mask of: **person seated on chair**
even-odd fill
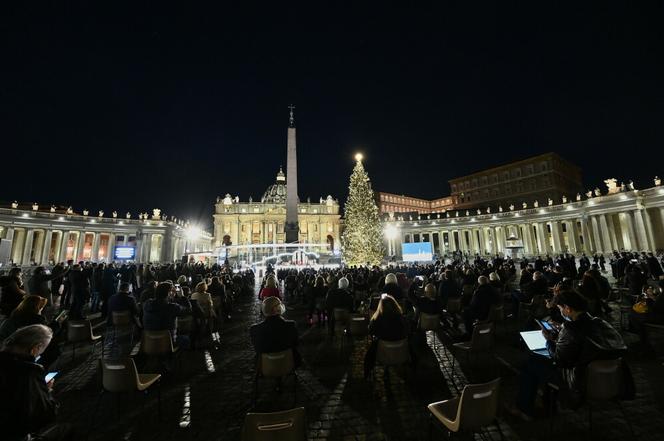
[[[345,277],[343,277],[338,280],[337,285],[338,287],[329,290],[326,297],[325,302],[328,320],[328,331],[331,336],[334,332],[335,321],[334,314],[334,309],[337,308],[346,310],[350,313],[353,309],[354,298],[352,294],[349,290],[349,280]]]
[[[559,331],[541,331],[547,340],[547,346],[550,358],[531,353],[520,375],[516,406],[508,409],[513,415],[528,421],[533,418],[535,401],[539,386],[548,383],[559,385],[578,404],[582,401],[585,388],[585,369],[590,362],[601,359],[614,359],[620,357],[627,349],[621,335],[608,323],[600,318],[594,317],[587,313],[588,301],[576,291],[569,290],[560,292],[555,299],[564,321]]]
[[[444,308],[447,308],[447,304],[450,299],[458,299],[461,295],[461,288],[458,284],[454,278],[453,272],[448,269],[443,272],[442,276],[442,280],[440,280],[438,287],[438,296]]]
[[[119,290],[116,294],[112,295],[108,301],[108,308],[107,325],[112,326],[113,324],[113,312],[122,312],[129,311],[132,319],[140,328],[139,311],[135,300],[129,291],[131,285],[127,282],[122,282],[119,287]]]
[[[269,296],[262,301],[261,309],[262,313],[265,318],[262,322],[252,325],[250,329],[250,337],[257,356],[264,353],[270,353],[281,352],[289,349],[293,350],[294,363],[296,368],[301,364],[301,357],[297,349],[299,337],[295,322],[292,320],[285,320],[282,315],[285,311],[285,307],[279,297],[273,296]]]
[[[0,418],[3,440],[14,441],[30,439],[61,440],[74,439],[69,427],[62,425],[54,425],[58,404],[52,395],[53,380],[46,384],[44,367],[34,361],[49,345],[54,334],[49,327],[39,324],[22,327],[5,339],[0,350]]]
[[[402,288],[398,285],[398,281],[397,276],[393,273],[389,273],[385,276],[384,283],[385,283],[383,287],[382,292],[392,297],[398,302],[404,297]]]
[[[397,301],[391,296],[387,294],[382,294],[375,313],[371,318],[368,327],[369,334],[373,337],[372,341],[366,352],[364,363],[364,373],[365,379],[369,377],[375,365],[378,346],[378,340],[393,341],[405,340],[408,336],[408,325],[401,308]]]
[[[189,339],[185,336],[178,335],[176,321],[177,317],[183,317],[191,314],[191,305],[188,299],[184,298],[187,306],[183,306],[171,300],[176,296],[173,284],[169,281],[159,283],[155,291],[155,298],[146,302],[144,306],[143,325],[145,330],[150,331],[155,331],[166,330],[170,331],[174,343],[181,346],[187,347],[189,343]]]
[[[4,321],[0,327],[0,342],[8,337],[17,330],[23,327],[36,324],[46,325],[50,327],[56,337],[61,332],[62,328],[61,324],[66,318],[66,314],[60,314],[55,319],[48,323],[42,312],[48,301],[46,298],[35,295],[27,295],[19,305],[12,313],[8,319]],[[39,363],[46,369],[57,360],[61,353],[58,342],[53,338],[50,343],[41,355]]]
[[[463,314],[466,331],[465,336],[466,340],[470,338],[476,321],[484,321],[488,319],[489,313],[491,306],[500,302],[502,298],[489,283],[489,279],[485,276],[479,276],[477,280],[478,286],[472,296],[469,306],[464,310]]]
[[[432,283],[427,283],[424,288],[423,296],[412,295],[408,296],[410,300],[417,309],[418,315],[422,313],[431,314],[440,314],[442,309],[442,305],[437,295],[436,286]]]
[[[664,294],[661,287],[656,287],[645,285],[643,295],[635,304],[630,312],[629,319],[629,329],[640,336],[642,342],[646,343],[646,324],[664,325]]]

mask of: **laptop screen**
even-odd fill
[[[546,340],[543,335],[541,330],[532,331],[520,332],[522,338],[530,350],[533,351],[541,350],[546,348]]]

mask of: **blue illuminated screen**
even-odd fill
[[[403,260],[411,262],[422,261],[429,261],[433,260],[433,255],[432,246],[430,242],[418,242],[414,243],[402,243],[402,252]]]

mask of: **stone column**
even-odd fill
[[[42,248],[41,264],[44,265],[48,264],[49,257],[50,253],[52,238],[52,230],[46,230],[45,232],[44,245]]]
[[[611,251],[619,249],[618,243],[616,235],[615,226],[613,219],[613,214],[605,214],[606,220],[608,226],[607,231],[609,235],[609,239],[611,240]]]
[[[100,240],[100,235],[102,235],[98,232],[96,232],[92,234],[94,234],[92,247],[91,254],[91,260],[96,262],[98,259],[99,248]],[[138,240],[138,235],[137,237],[137,242]]]
[[[549,253],[550,249],[548,237],[548,232],[546,224],[541,222],[537,224],[537,237],[539,253],[543,255]]]
[[[587,217],[581,217],[581,230],[583,238],[583,250],[588,253],[591,253],[595,247],[594,246],[591,222]]]
[[[613,241],[611,240],[611,236],[609,223],[605,214],[601,214],[599,217],[599,222],[601,230],[603,248],[602,248],[605,253],[611,252],[613,248]]]
[[[63,261],[66,262],[67,258],[67,248],[69,239],[71,232],[63,229],[61,242],[60,246],[59,261]]]
[[[448,232],[448,234],[450,249],[452,251],[458,251],[458,249],[455,238],[453,229]]]
[[[33,248],[34,230],[32,229],[26,229],[26,233],[21,261],[21,265],[30,265],[32,246]]]
[[[631,212],[626,212],[621,214],[624,216],[624,223],[625,229],[627,234],[626,235],[629,242],[629,246],[626,245],[625,248],[629,250],[634,250],[634,251],[638,250],[638,246],[634,224],[634,220],[633,220]]]
[[[137,232],[136,233],[136,250],[135,261],[139,263],[142,262],[143,257],[144,239],[144,234],[139,231]],[[98,241],[96,241],[97,243],[97,254],[98,254]],[[98,255],[97,255],[97,259],[98,259]]]
[[[108,251],[107,262],[111,263],[114,259],[114,251],[116,243],[115,238],[115,234],[113,233],[109,233]]]
[[[653,227],[652,220],[650,214],[646,208],[643,208],[643,214],[645,223],[645,227],[650,246],[649,250],[654,252],[657,248],[657,239]]]
[[[74,254],[74,259],[75,261],[79,261],[83,259],[83,249],[85,241],[85,231],[79,231],[78,233],[77,244]]]
[[[551,227],[553,242],[553,252],[558,254],[563,252],[562,234],[560,222],[558,221],[551,221]]]
[[[575,219],[572,219],[567,222],[567,231],[568,239],[572,253],[577,253],[581,252],[581,245],[579,240],[579,236],[577,224]]]
[[[532,255],[537,254],[535,250],[533,239],[532,225],[528,223],[523,225],[524,238],[524,242],[525,250],[528,255]]]
[[[635,227],[640,249],[642,251],[654,251],[654,245],[653,247],[649,241],[641,209],[633,210],[633,214],[635,222]]]
[[[597,216],[592,216],[590,219],[593,235],[593,240],[595,247],[594,252],[603,252],[604,248],[600,237],[600,233],[599,222]]]

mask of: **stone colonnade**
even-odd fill
[[[401,244],[411,242],[431,242],[435,253],[442,255],[460,251],[466,254],[492,255],[497,253],[514,256],[565,253],[609,253],[615,250],[638,251],[655,251],[664,249],[664,187],[654,187],[649,189],[629,191],[544,207],[472,215],[455,212],[415,216],[416,219],[392,219],[385,222],[391,229],[395,238],[385,240],[389,256],[400,256]]]
[[[11,209],[0,209],[0,263],[7,264],[27,265],[36,264],[43,265],[70,260],[78,261],[109,262],[114,261],[117,247],[127,247],[134,248],[135,257],[131,260],[138,262],[172,262],[179,259],[187,252],[210,251],[211,237],[206,233],[201,233],[196,237],[188,237],[184,228],[173,222],[154,220],[143,220],[95,218],[78,215],[60,215],[49,213]]]

